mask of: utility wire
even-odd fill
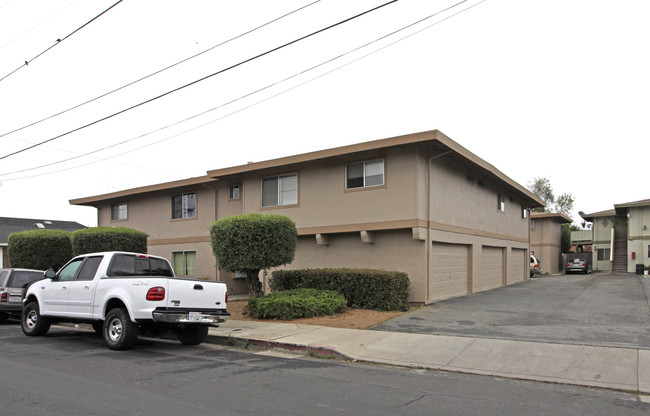
[[[317,0],[283,15],[234,37],[224,41],[189,57],[149,74],[129,83],[81,103],[69,108],[39,120],[15,129],[6,133],[0,134],[0,138],[38,124],[42,122],[61,115],[114,93],[165,71],[206,53],[216,48],[224,45],[256,31],[299,11],[321,1],[322,0]]]
[[[116,147],[161,131],[185,122],[243,99],[299,76],[369,46],[421,23],[469,1],[463,0],[459,2],[410,24],[323,62],[276,82],[210,109],[149,132],[100,149],[55,162],[21,170],[0,174],[0,176],[4,176],[38,169],[66,162]],[[474,4],[416,31],[355,59],[299,84],[237,110],[202,124],[148,144],[114,155],[80,165],[40,174],[7,179],[6,181],[25,179],[71,170],[108,160],[146,148],[183,135],[241,112],[286,93],[356,62],[396,44],[479,5],[488,0],[482,0]]]
[[[102,12],[69,34],[62,38],[57,39],[54,44],[49,47],[32,58],[26,61],[17,68],[1,78],[0,77],[0,82],[7,78],[22,68],[28,66],[32,62],[47,52],[67,39],[94,21],[117,5],[124,0],[118,0],[118,1]]]
[[[328,30],[380,9],[394,3],[400,0],[392,0],[383,4],[365,11],[356,15],[291,41],[233,65],[174,89],[109,115],[59,135],[5,155],[0,157],[1,160],[26,151],[68,135],[94,125],[161,98],[193,85],[237,67],[238,67],[289,46]]]

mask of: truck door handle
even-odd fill
[[[193,290],[203,290],[203,286],[199,284],[195,284],[193,288],[195,289]]]
[[[63,290],[67,290],[67,287],[66,286],[62,286],[61,289]]]
[[[90,286],[89,285],[85,285],[84,288],[85,289],[90,289]]]

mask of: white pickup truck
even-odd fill
[[[198,345],[206,338],[209,326],[225,321],[229,315],[227,311],[227,289],[224,283],[209,281],[176,278],[168,261],[161,257],[126,252],[105,252],[81,255],[72,259],[57,272],[45,271],[44,279],[33,283],[26,291],[21,322],[23,332],[29,336],[40,336],[46,334],[53,322],[91,323],[95,331],[102,335],[107,346],[115,350],[128,349],[134,345],[139,333],[149,332],[155,335],[171,330],[176,334],[180,342],[186,345]]]

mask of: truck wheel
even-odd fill
[[[198,345],[203,342],[206,338],[208,333],[209,327],[206,325],[194,325],[192,326],[187,326],[178,330],[177,331],[177,337],[180,342],[185,345]]]
[[[116,350],[123,350],[131,348],[136,342],[138,334],[138,329],[136,324],[132,322],[126,309],[122,308],[116,308],[109,311],[104,322],[103,329],[103,337],[105,342],[109,349]]]
[[[41,336],[47,333],[51,325],[51,320],[40,315],[38,303],[33,301],[25,306],[22,313],[21,326],[23,333],[28,336]]]

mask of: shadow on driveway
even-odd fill
[[[565,275],[541,277],[510,286],[438,302],[390,320],[372,328],[372,330],[414,333],[464,336],[579,344],[650,348],[650,279],[635,275],[594,274],[585,276]]]

